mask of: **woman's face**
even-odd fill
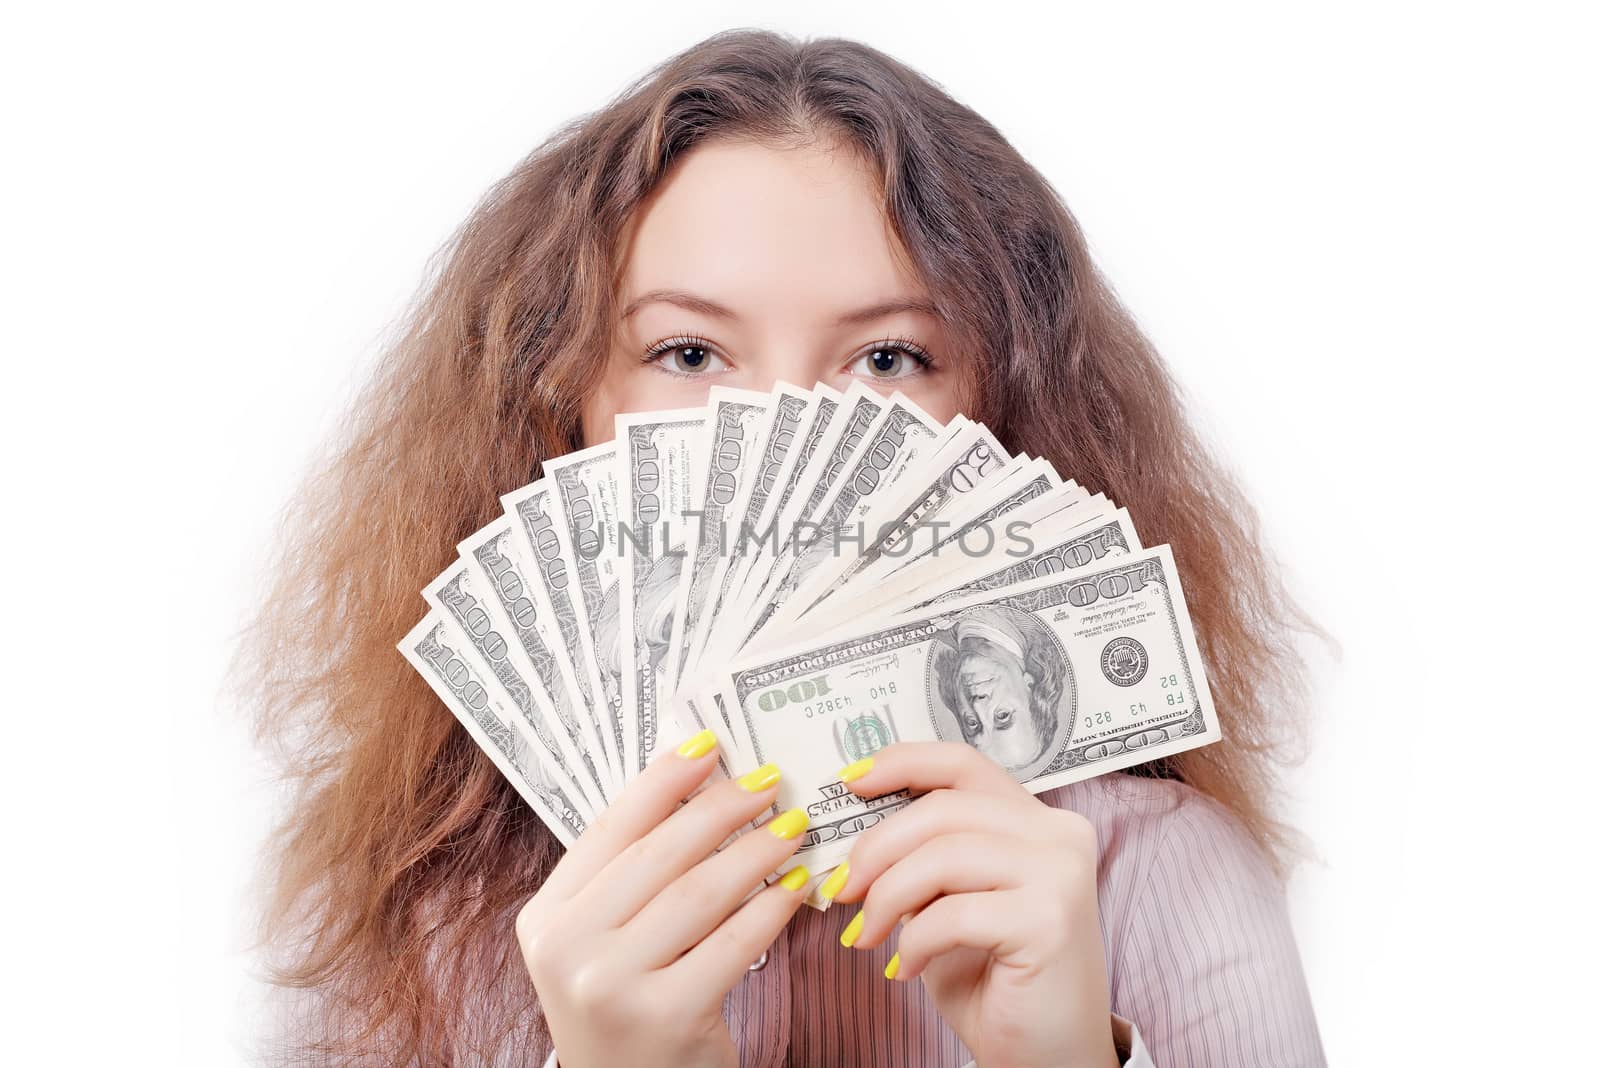
[[[765,391],[781,380],[806,388],[820,381],[840,389],[861,380],[888,394],[898,389],[942,422],[956,414],[959,370],[925,291],[904,262],[878,203],[878,190],[865,166],[851,152],[811,148],[783,150],[746,144],[708,143],[687,154],[636,214],[623,236],[620,319],[602,378],[583,409],[586,445],[612,439],[614,414],[702,405],[713,384]]]

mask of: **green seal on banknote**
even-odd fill
[[[849,764],[872,754],[895,741],[893,730],[888,722],[870,711],[854,716],[841,716],[834,721],[833,731],[836,748],[844,763]]]

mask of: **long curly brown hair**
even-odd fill
[[[293,1034],[296,1063],[448,1064],[548,1049],[548,1034],[515,945],[513,916],[559,857],[559,845],[394,648],[424,609],[417,592],[454,557],[456,543],[500,513],[499,495],[534,479],[542,460],[580,447],[582,401],[613,342],[619,231],[676,160],[712,137],[788,146],[843,142],[858,151],[881,180],[883,209],[948,325],[952,352],[975,354],[967,415],[989,424],[1012,450],[1028,452],[1129,509],[1146,544],[1170,543],[1180,569],[1225,739],[1135,771],[1180,780],[1221,801],[1283,866],[1298,848],[1295,834],[1272,817],[1278,764],[1298,759],[1305,683],[1293,631],[1320,633],[1287,596],[1258,539],[1257,514],[1195,436],[1170,373],[1091,261],[1082,231],[1055,191],[989,123],[909,67],[861,43],[737,29],[717,34],[660,64],[605,107],[565,125],[492,188],[436,260],[411,316],[338,437],[286,515],[272,592],[242,645],[238,679],[257,711],[260,740],[277,748],[294,800],[269,849],[270,891],[261,926],[273,980],[316,1004]]]

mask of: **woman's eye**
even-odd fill
[[[901,343],[879,343],[851,364],[847,373],[881,379],[894,379],[908,377],[925,369],[929,362],[923,354]]]
[[[647,354],[647,360],[672,373],[691,375],[726,369],[727,365],[723,359],[711,351],[707,344],[698,339],[674,338],[660,343],[652,347]]]

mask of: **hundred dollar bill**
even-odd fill
[[[804,612],[803,620],[806,627],[820,630],[860,616],[864,607],[873,614],[924,581],[955,583],[955,576],[981,564],[993,545],[1018,541],[1019,532],[1041,521],[1059,528],[1057,512],[1088,494],[1072,482],[1063,487],[1047,461],[1015,458],[1004,467],[943,510],[940,518],[915,521],[908,528],[892,526],[881,542],[889,545],[876,562],[835,583]],[[884,514],[901,515],[901,504],[891,502]],[[916,493],[902,497],[915,503]]]
[[[623,486],[619,522],[621,565],[617,618],[601,625],[619,628],[619,643],[625,773],[632,777],[650,761],[659,737],[659,712],[670,692],[666,661],[678,583],[685,560],[686,523],[706,430],[705,408],[616,415],[617,467]]]
[[[755,458],[761,446],[761,436],[773,399],[772,394],[714,386],[709,393],[703,477],[692,496],[697,515],[687,523],[686,568],[678,584],[664,677],[667,689],[673,688],[686,663],[690,636],[700,627],[720,561],[726,561],[729,546],[737,534],[728,530],[733,508],[747,496],[748,483],[756,474]]]
[[[1012,464],[1013,472],[974,496],[986,498],[976,510],[965,509],[951,522],[957,533],[940,535],[940,542],[898,569],[885,569],[886,560],[834,589],[830,596],[805,613],[803,624],[809,631],[822,631],[869,617],[887,616],[915,602],[918,591],[927,588],[922,598],[949,589],[1034,553],[1038,541],[1049,541],[1087,517],[1115,509],[1102,497],[1089,495],[1074,483],[1053,486],[1040,495],[1014,503],[1027,494],[1026,484],[1034,479],[1026,468],[1044,461],[1024,461]],[[1012,499],[1004,509],[994,502]]]
[[[885,506],[872,522],[881,522],[884,534],[870,547],[861,566],[855,567],[834,586],[858,579],[869,581],[886,576],[927,554],[953,545],[966,533],[1059,488],[1061,480],[1047,461],[1018,456],[993,464],[986,460],[987,444],[975,441],[967,451],[966,466],[944,460],[928,486]],[[908,479],[914,490],[922,475]]]
[[[543,469],[552,491],[548,504],[562,556],[571,562],[576,580],[573,587],[574,604],[578,606],[604,698],[603,713],[612,733],[621,776],[627,776],[621,661],[620,632],[615,625],[619,611],[621,560],[618,539],[620,493],[615,464],[617,445],[612,441],[544,462]]]
[[[869,387],[857,382],[849,388],[809,462],[796,491],[778,519],[776,544],[763,546],[760,555],[752,561],[750,577],[762,576],[765,580],[748,583],[740,609],[740,645],[762,627],[782,600],[797,553],[796,539],[801,523],[816,514],[872,429],[880,423],[889,405]]]
[[[738,554],[732,562],[717,616],[719,626],[705,635],[697,662],[717,659],[723,652],[737,649],[746,635],[738,621],[742,620],[747,586],[760,587],[767,571],[760,564],[764,547],[776,541],[782,528],[782,519],[803,480],[811,459],[827,436],[828,430],[845,396],[820,383],[813,391],[814,402],[796,431],[796,442],[790,447],[774,477],[775,488],[765,492],[762,502],[752,501],[742,522]]]
[[[812,584],[814,574],[845,558],[848,544],[861,548],[868,534],[862,524],[874,501],[894,493],[905,473],[938,449],[944,426],[907,398],[897,393],[892,395],[884,411],[867,432],[865,439],[809,519],[813,530],[796,538],[793,559],[755,626],[757,633],[770,623],[778,627],[794,622],[808,602],[796,598],[796,592]]]
[[[898,609],[896,614],[904,614],[979,593],[1032,582],[1044,577],[1075,571],[1143,551],[1126,508],[1120,508],[1109,514],[1101,513],[1089,516],[1075,525],[1034,543],[1033,551],[999,566]],[[999,559],[992,552],[989,560]]]
[[[726,510],[728,538],[714,558],[705,602],[692,625],[686,621],[684,628],[687,651],[680,675],[690,671],[699,663],[712,627],[710,621],[716,619],[738,571],[738,563],[755,533],[755,522],[774,492],[808,414],[814,410],[817,394],[785,383],[778,383],[763,423],[755,436],[755,450],[747,462],[750,468],[746,477],[741,478],[735,498]]]
[[[603,807],[610,799],[615,789],[592,704],[585,694],[569,652],[576,620],[558,621],[542,571],[529,563],[514,535],[515,519],[504,515],[459,544],[458,551],[471,570],[471,585],[489,591],[484,604],[493,626],[503,634],[515,636],[521,652],[514,651],[513,663],[541,684],[583,770],[585,793]],[[569,598],[561,597],[569,616],[573,613]]]
[[[1034,524],[1002,519],[986,528],[994,539],[981,555],[961,556],[958,565],[934,571],[932,558],[924,561],[928,568],[909,568],[889,578],[874,605],[858,604],[855,618],[863,622],[905,614],[979,592],[1016,585],[1043,577],[1097,564],[1103,560],[1142,551],[1142,546],[1125,509],[1114,509],[1102,499],[1100,504],[1089,509],[1066,507]]]
[[[785,768],[774,811],[803,806],[812,820],[796,861],[817,870],[841,860],[861,833],[910,801],[905,795],[859,800],[836,778],[839,768],[897,740],[957,740],[984,752],[1034,793],[1216,741],[1221,733],[1170,548],[1163,545],[1084,569],[982,593],[870,625],[855,633],[818,639],[735,663],[719,689],[739,745],[737,772],[774,759]]]
[[[932,530],[935,524],[929,523],[930,536],[925,545],[914,545],[893,561],[893,550],[885,553],[880,562],[884,568],[896,569],[918,559],[922,553],[935,551],[954,542],[958,542],[977,530],[1051,496],[1066,493],[1088,496],[1074,481],[1063,482],[1047,460],[1020,460],[998,477],[984,482],[969,493],[958,497],[949,517],[950,521],[943,532]],[[874,573],[870,567],[860,573],[866,578]],[[913,528],[913,539],[919,528]]]
[[[942,425],[908,399],[896,393],[853,456],[844,474],[838,478],[813,514],[813,522],[825,532],[822,538],[811,540],[798,539],[793,568],[796,575],[806,574],[834,555],[829,538],[834,531],[848,531],[860,525],[875,503],[895,493],[908,471],[912,471],[940,447]],[[852,532],[865,537],[864,529]]]
[[[579,726],[564,719],[535,667],[529,661],[514,630],[493,611],[495,594],[466,560],[458,559],[425,588],[422,594],[430,606],[449,622],[477,655],[480,666],[497,683],[517,716],[516,725],[524,725],[562,782],[575,788],[574,799],[582,797],[589,816],[606,806],[605,795],[598,782],[590,779],[578,738]]]
[[[546,643],[576,686],[576,700],[580,702],[598,738],[606,767],[608,792],[619,789],[623,781],[620,757],[620,719],[607,697],[592,644],[588,621],[578,600],[576,562],[564,527],[552,511],[552,485],[550,479],[541,479],[501,498],[512,528],[513,556],[530,564],[524,575],[548,607],[539,618],[552,623],[555,634],[546,634]]]
[[[933,531],[949,522],[962,504],[1017,466],[984,424],[966,423],[945,440],[932,456],[911,464],[892,489],[869,498],[860,519],[865,547],[859,554],[838,553],[820,564],[810,580],[797,587],[783,614],[792,620],[809,614],[839,588],[878,564],[895,561],[914,548],[913,530]]]
[[[566,847],[570,847],[586,828],[587,820],[573,796],[557,783],[524,736],[510,725],[511,711],[470,661],[471,657],[444,621],[431,611],[397,646],[498,769]]]
[[[747,569],[747,580],[737,607],[743,628],[764,605],[769,591],[779,580],[779,560],[793,561],[793,541],[799,525],[819,506],[870,428],[885,409],[885,401],[875,390],[856,382],[846,391],[815,445],[786,500],[782,502],[771,526],[762,532],[769,539],[761,542]]]

